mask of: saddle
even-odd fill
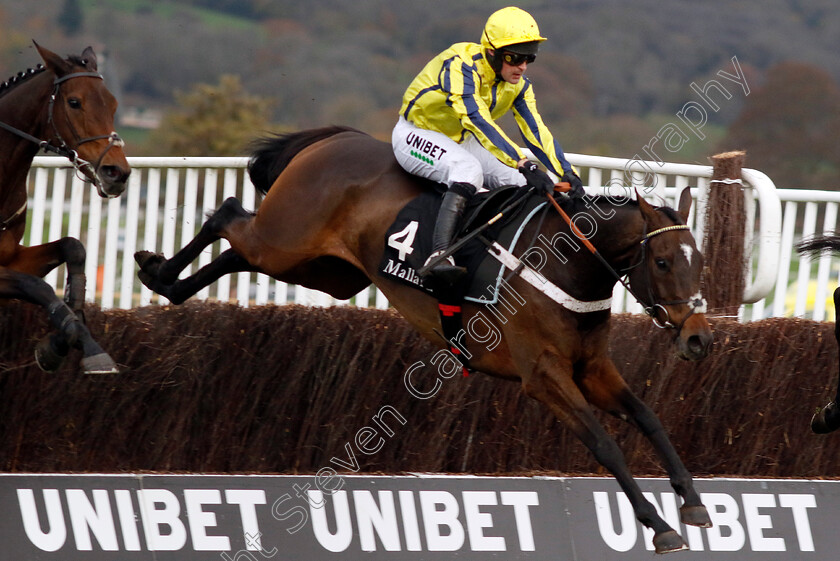
[[[425,191],[406,205],[386,232],[385,249],[379,267],[379,274],[429,294],[438,300],[444,338],[449,342],[453,341],[461,330],[460,307],[464,300],[485,304],[494,304],[498,301],[500,287],[504,277],[505,267],[488,252],[486,243],[494,241],[512,253],[526,226],[533,220],[543,216],[548,207],[544,197],[531,194],[523,196],[522,187],[509,186],[474,195],[470,200],[457,230],[453,245],[476,229],[483,229],[481,234],[463,245],[453,255],[455,263],[467,269],[467,275],[454,286],[442,287],[426,286],[417,273],[432,251],[432,236],[441,200],[440,192]],[[485,225],[503,209],[516,201],[515,206],[490,226]],[[450,349],[464,366],[466,375],[467,361],[455,345],[450,344]]]
[[[423,193],[408,203],[400,212],[386,233],[385,248],[379,269],[380,274],[449,302],[465,300],[484,303],[494,303],[504,267],[491,257],[484,242],[479,239],[472,240],[456,251],[453,256],[457,264],[466,268],[468,273],[458,285],[447,288],[445,292],[438,287],[425,286],[417,272],[424,264],[432,250],[432,236],[441,200],[439,193],[430,191]],[[453,245],[475,229],[482,227],[517,196],[521,196],[521,187],[509,186],[477,194],[471,198],[457,229]],[[526,225],[547,206],[544,198],[532,195],[527,197],[504,217],[485,229],[480,237],[492,241],[496,241],[511,252]]]

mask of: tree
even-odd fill
[[[67,36],[72,36],[78,35],[82,30],[84,21],[82,10],[79,0],[65,0],[61,10],[58,16],[58,24]]]
[[[198,84],[188,93],[176,93],[177,107],[165,115],[159,128],[150,135],[147,152],[153,149],[157,155],[210,156],[228,156],[244,153],[248,142],[273,128],[269,118],[272,102],[269,98],[247,95],[238,76],[222,75],[218,85]]]
[[[768,174],[780,188],[837,189],[840,184],[840,144],[837,139],[840,128],[840,88],[828,73],[812,65],[795,62],[787,62],[775,65],[768,70],[765,84],[751,93],[746,99],[741,113],[730,127],[723,144],[726,149],[745,149],[747,153],[747,164]]]

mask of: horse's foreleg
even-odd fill
[[[583,374],[579,379],[578,385],[588,401],[603,410],[625,420],[632,421],[642,432],[650,442],[667,471],[671,485],[684,502],[680,509],[681,521],[686,524],[702,527],[710,527],[712,523],[707,511],[694,487],[692,478],[673,446],[661,422],[649,407],[632,392],[610,359],[605,358],[587,364]]]
[[[66,237],[59,240],[41,245],[28,247],[20,246],[13,259],[5,265],[10,269],[42,278],[61,264],[66,263],[67,271],[67,283],[65,289],[65,300],[75,313],[82,311],[84,304],[86,280],[84,272],[86,253],[84,246],[77,238]]]
[[[243,258],[232,249],[228,249],[211,262],[189,277],[178,280],[171,284],[164,284],[158,278],[147,274],[141,270],[138,276],[147,287],[170,300],[174,304],[180,304],[195,294],[204,287],[208,286],[225,275],[240,272],[258,272],[258,269],[252,266]]]
[[[56,241],[32,247],[19,246],[14,257],[7,265],[9,269],[42,278],[62,263],[67,263],[67,280],[64,299],[68,306],[80,321],[84,322],[83,311],[86,281],[84,270],[86,251],[81,242],[76,238],[66,237]],[[61,329],[57,329],[39,342],[36,347],[36,359],[40,367],[46,371],[55,371],[67,355],[72,344]]]
[[[48,370],[57,368],[71,346],[80,348],[83,352],[82,366],[86,373],[112,373],[118,371],[115,363],[93,339],[87,328],[65,302],[58,298],[50,286],[40,277],[0,267],[0,298],[9,299],[19,299],[41,306],[47,310],[50,323],[56,329],[56,335],[43,340],[36,348],[36,358],[41,367]]]
[[[206,247],[220,239],[220,235],[233,221],[252,218],[252,214],[244,210],[239,201],[235,197],[230,197],[205,221],[195,238],[168,260],[163,256],[146,251],[135,252],[135,259],[148,280],[154,277],[156,286],[166,286],[175,283],[180,273],[195,260]],[[150,286],[153,290],[158,291]]]
[[[78,314],[83,311],[86,287],[85,265],[86,257],[86,251],[83,244],[78,240],[74,238],[67,237],[59,241],[63,257],[66,264],[67,274],[67,281],[64,298],[71,310]],[[84,322],[84,317],[79,318]]]
[[[829,402],[826,406],[817,411],[812,418],[810,425],[813,432],[817,434],[826,434],[834,431],[840,428],[840,395],[840,379],[838,379],[835,396],[834,400]],[[834,290],[833,298],[835,311],[835,338],[839,348],[840,346],[840,305],[840,286]],[[838,372],[840,372],[840,363],[838,366]]]
[[[593,413],[580,390],[571,379],[571,365],[559,370],[556,365],[549,365],[555,358],[545,354],[539,359],[537,367],[533,373],[523,384],[526,394],[548,405],[560,421],[576,435],[593,454],[598,462],[612,473],[630,502],[639,521],[654,532],[653,544],[657,553],[665,553],[687,549],[687,545],[675,530],[668,525],[657,512],[655,508],[643,495],[641,490],[631,474],[622,453],[614,439],[606,432]]]

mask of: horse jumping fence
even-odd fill
[[[247,157],[129,157],[133,170],[126,193],[118,199],[104,200],[69,170],[65,159],[42,156],[36,158],[30,176],[30,202],[25,245],[34,245],[69,235],[81,239],[87,249],[87,300],[106,308],[127,308],[168,302],[141,285],[132,255],[141,248],[170,256],[194,237],[207,215],[231,195],[239,198],[246,209],[255,209],[259,204],[246,172]],[[793,244],[802,237],[836,230],[840,193],[797,190],[777,190],[770,179],[758,170],[742,169],[747,218],[745,248],[748,264],[744,302],[738,315],[745,321],[771,316],[793,315],[826,319],[826,294],[830,299],[840,262],[830,257],[820,258],[815,277],[810,262],[793,254]],[[704,217],[712,173],[712,166],[651,162],[574,154],[566,156],[580,171],[589,193],[628,194],[628,188],[636,188],[654,203],[674,205],[682,189],[690,186],[695,203],[688,221],[697,240],[703,240]],[[196,297],[236,303],[243,306],[294,303],[319,306],[350,305],[385,308],[388,300],[372,286],[347,301],[337,301],[323,293],[283,283],[257,273],[240,273],[224,277],[199,293]],[[641,312],[641,306],[627,298],[623,287],[615,288],[613,311]],[[224,240],[201,253],[198,266],[204,266],[229,246]],[[64,289],[63,266],[45,278],[59,293]],[[796,279],[795,289],[788,290],[791,279]],[[196,272],[189,267],[183,275]],[[804,203],[804,217],[799,215]]]

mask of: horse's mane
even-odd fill
[[[593,196],[587,196],[588,202],[597,201],[603,201],[611,206],[618,207],[638,207],[638,200],[621,196],[605,195],[595,195]],[[670,219],[677,224],[684,224],[684,221],[678,211],[669,206],[664,205],[662,206],[654,206],[654,209],[663,213]],[[577,205],[581,206],[580,210],[584,210],[589,203],[580,199],[574,199],[576,205],[573,210],[577,210]]]
[[[30,68],[25,71],[20,72],[12,76],[0,84],[0,97],[24,81],[33,76],[41,73],[46,70],[42,64],[38,64],[35,68]]]
[[[287,166],[294,156],[307,147],[319,141],[344,132],[353,132],[364,134],[356,129],[344,126],[330,126],[321,128],[267,136],[256,140],[250,144],[249,150],[252,154],[248,165],[248,172],[252,183],[259,192],[265,195],[279,175]]]
[[[634,207],[639,204],[636,200],[621,196],[601,194],[587,195],[585,199],[581,198],[568,199],[565,204],[571,206],[570,211],[575,212],[581,211],[586,212],[589,205],[595,202],[601,202],[613,207],[621,208],[624,207]]]
[[[684,224],[684,221],[680,214],[676,210],[671,207],[667,206],[658,206],[660,207],[655,207],[655,209],[662,212],[677,224]]]
[[[40,74],[46,70],[45,66],[39,62],[36,67],[27,69],[12,76],[0,84],[0,97],[24,81],[33,76]],[[66,61],[74,65],[91,70],[89,61],[78,55],[68,55]]]

